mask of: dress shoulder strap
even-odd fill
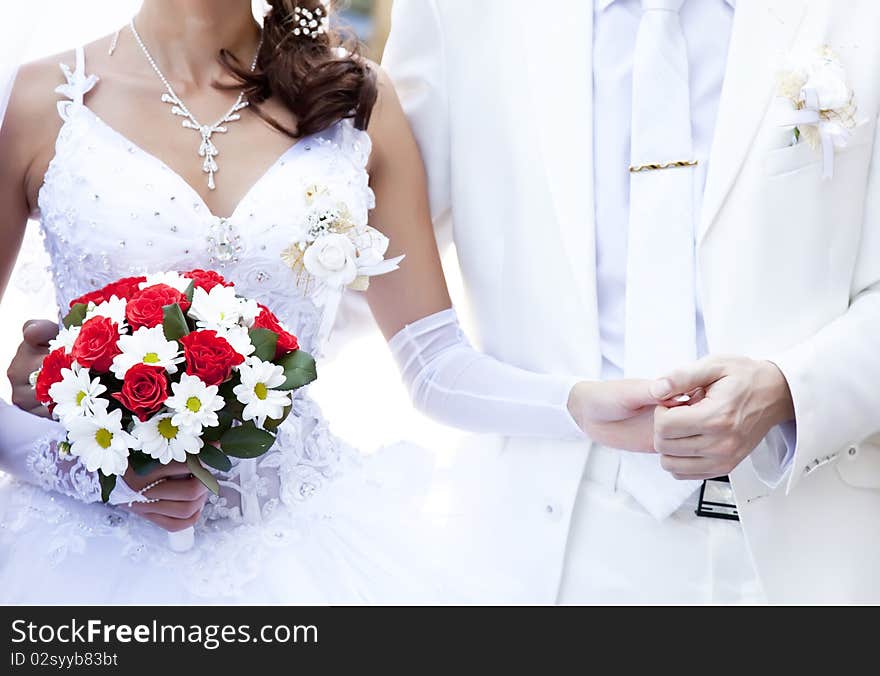
[[[59,64],[66,79],[66,83],[58,86],[55,91],[69,100],[58,101],[58,109],[62,119],[67,120],[74,109],[84,105],[84,97],[97,83],[100,79],[95,75],[85,75],[85,56],[83,46],[78,46],[75,51],[75,63],[73,71],[66,62]]]

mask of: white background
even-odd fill
[[[364,451],[371,452],[382,445],[406,439],[440,452],[439,457],[447,457],[461,436],[457,433],[432,423],[414,412],[399,381],[396,368],[380,335],[362,306],[355,322],[346,322],[346,329],[335,334],[328,355],[332,358],[319,365],[319,381],[311,388],[336,432]],[[74,2],[23,2],[18,6],[39,13],[39,25],[28,46],[26,60],[61,52],[115,31],[136,12],[141,0],[78,0]],[[55,318],[57,313],[50,278],[47,271],[48,259],[43,250],[37,225],[30,222],[27,236],[11,282],[0,304],[0,373],[4,373],[20,339],[20,327],[27,318]],[[0,378],[0,395],[8,400],[9,385],[5,378]],[[1,0],[5,6],[0,12],[0,20],[9,16],[11,0]],[[157,85],[157,115],[166,114],[166,108],[158,104],[160,91]],[[457,277],[449,280],[454,292],[461,287]],[[0,34],[10,35],[8,25],[0,27]]]

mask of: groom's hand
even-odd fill
[[[627,380],[601,382],[581,382],[572,389],[568,404],[571,415],[585,434],[593,441],[614,449],[642,452],[654,451],[654,413],[658,400],[651,394],[651,381]]]
[[[740,357],[709,357],[682,368],[653,384],[651,393],[664,403],[656,409],[654,416],[654,447],[661,457],[662,467],[678,479],[708,479],[729,474],[751,453],[774,426],[795,419],[794,407],[787,381],[777,366],[772,363]],[[675,398],[701,388],[706,393],[693,405],[672,404]]]
[[[15,405],[24,410],[37,415],[49,417],[48,409],[37,402],[34,389],[30,383],[30,375],[41,367],[44,358],[49,352],[49,341],[56,337],[58,333],[58,323],[46,320],[28,320],[22,329],[23,341],[19,346],[15,356],[7,371],[12,390],[12,400]]]

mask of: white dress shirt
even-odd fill
[[[629,217],[630,153],[632,94],[632,63],[637,34],[642,15],[640,0],[595,0],[593,80],[594,98],[594,171],[597,239],[597,278],[599,319],[604,379],[622,378],[624,361],[626,301],[627,239]],[[680,15],[688,50],[694,152],[699,164],[695,173],[694,214],[700,214],[709,158],[726,67],[728,46],[733,24],[735,0],[685,0]],[[697,344],[700,357],[708,353],[699,295],[697,290]]]

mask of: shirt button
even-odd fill
[[[562,517],[562,511],[558,504],[554,502],[547,502],[544,507],[544,511],[547,518],[554,522],[558,522]]]
[[[852,446],[847,449],[847,454],[849,458],[854,459],[858,454],[858,447],[856,446]]]

